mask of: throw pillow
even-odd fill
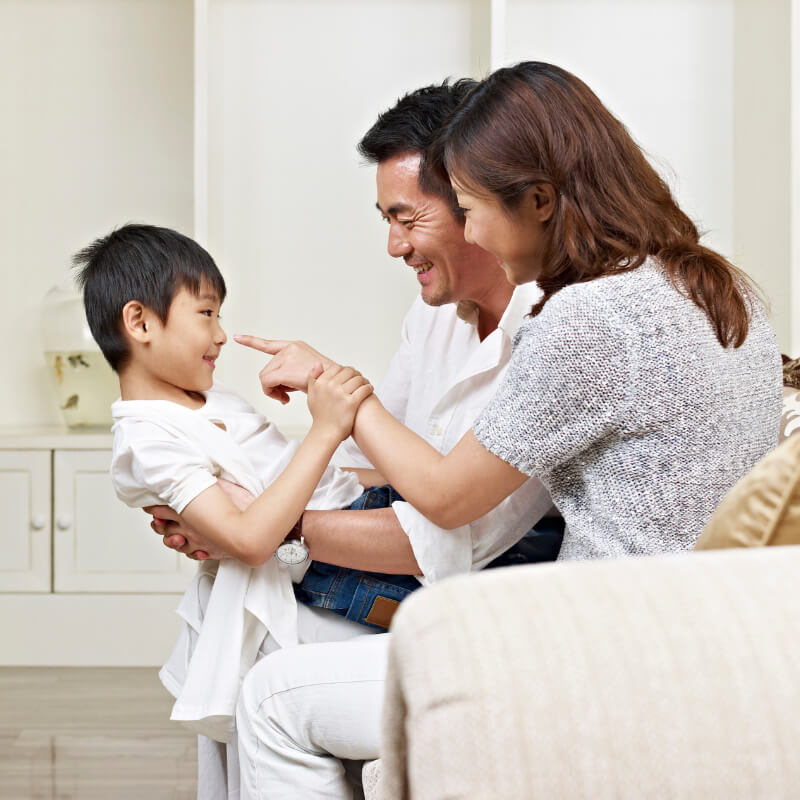
[[[782,411],[780,421],[780,427],[779,440],[782,441],[791,435],[800,431],[800,391],[784,386],[783,395]]]
[[[695,549],[721,549],[731,547],[741,547],[800,544],[800,435],[791,436],[764,458],[729,491],[696,543]]]

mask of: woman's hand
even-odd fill
[[[308,376],[315,364],[322,364],[324,369],[335,363],[302,341],[291,341],[269,340],[247,335],[235,335],[234,340],[241,344],[274,357],[260,372],[259,377],[264,394],[284,404],[289,402],[289,392],[297,390],[306,392],[308,388]]]
[[[313,426],[323,430],[330,431],[341,441],[350,435],[357,410],[361,404],[373,391],[372,385],[355,368],[333,365],[322,371],[322,365],[316,364],[308,376],[308,406],[313,418]]]

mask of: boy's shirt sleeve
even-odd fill
[[[180,514],[193,499],[216,482],[218,470],[208,457],[184,437],[175,436],[164,428],[151,422],[137,421],[115,429],[111,468],[112,483],[119,499],[130,506],[139,508],[150,505],[167,505]]]

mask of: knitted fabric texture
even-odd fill
[[[473,426],[477,439],[489,450],[523,472],[540,477],[568,524],[559,559],[614,557],[629,554],[650,554],[690,549],[726,492],[777,443],[781,400],[781,362],[776,340],[761,303],[752,297],[749,336],[740,348],[722,348],[704,312],[674,287],[658,263],[651,259],[632,271],[566,287],[550,299],[539,316],[525,320],[515,338],[512,359],[503,385]]]

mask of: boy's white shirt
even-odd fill
[[[166,504],[180,514],[194,498],[221,477],[241,485],[256,497],[268,487],[289,463],[299,443],[287,441],[279,431],[242,398],[216,383],[207,393],[204,407],[195,411],[169,401],[117,401],[112,405],[113,441],[111,476],[117,496],[131,507]],[[241,680],[252,665],[267,632],[283,647],[297,644],[296,606],[289,570],[273,558],[255,570],[233,559],[203,565],[184,595],[177,611],[184,622],[178,643],[160,673],[161,681],[176,698],[170,718],[185,722],[195,730],[219,741],[227,741],[233,729],[233,717]],[[360,495],[362,488],[353,474],[328,467],[306,507],[316,509],[345,508]],[[226,431],[214,424],[215,420],[225,424]]]

